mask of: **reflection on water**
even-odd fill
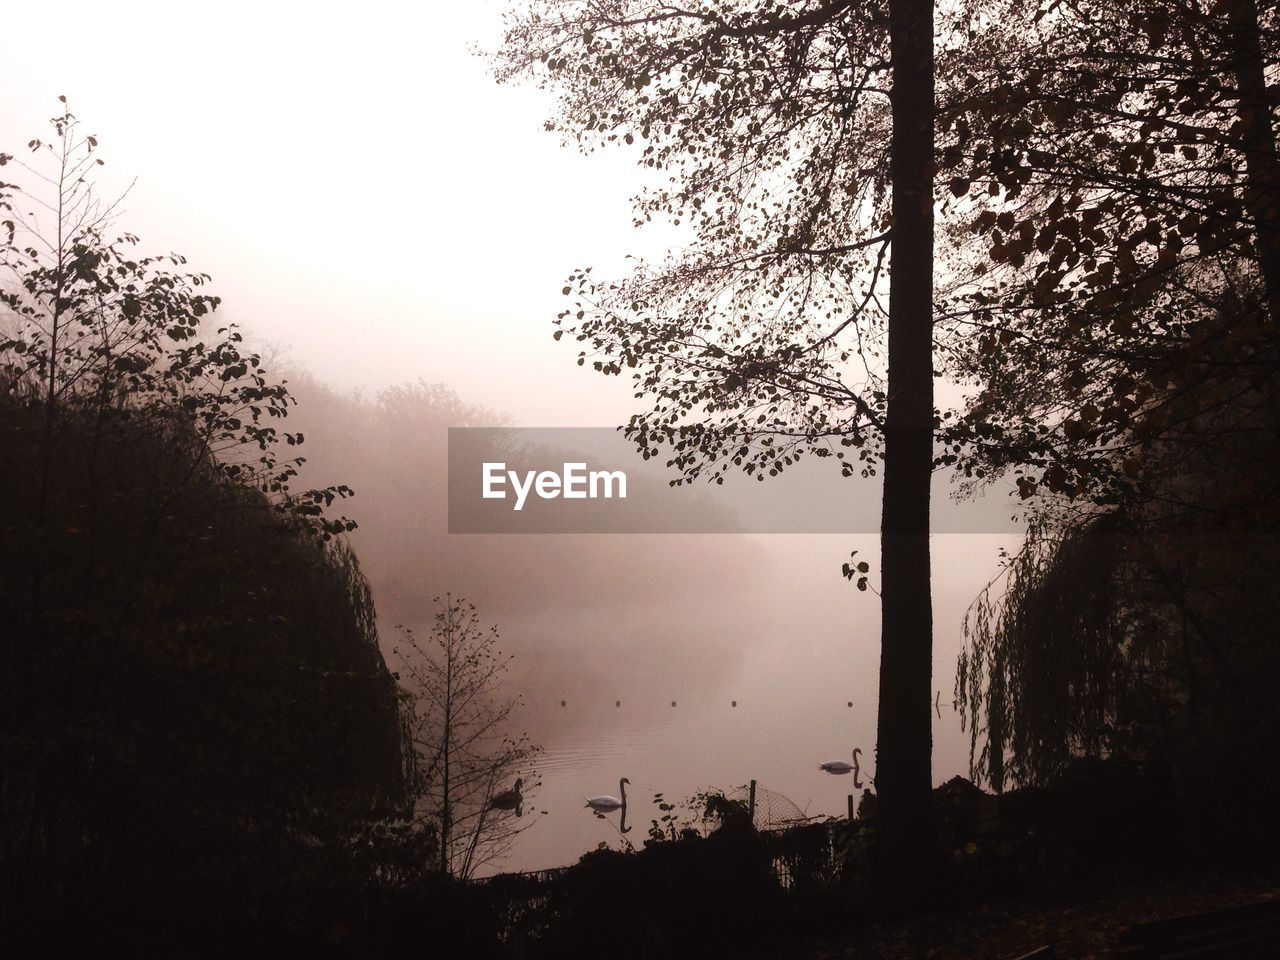
[[[606,737],[583,739],[575,738],[560,742],[543,754],[538,763],[538,769],[545,775],[564,772],[569,773],[586,769],[598,769],[614,761],[620,761],[633,749],[650,749],[654,744],[640,740],[627,740],[624,731],[617,731]]]

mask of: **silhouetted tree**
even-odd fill
[[[695,243],[660,265],[642,264],[624,281],[599,282],[586,269],[573,273],[563,291],[576,299],[558,320],[557,340],[567,331],[585,346],[578,359],[611,376],[628,370],[653,407],[632,417],[627,430],[648,458],[667,450],[682,483],[703,476],[720,482],[735,467],[758,479],[777,474],[806,454],[839,458],[846,472],[872,473],[884,459],[882,659],[877,776],[883,799],[883,864],[909,872],[932,846],[929,702],[932,634],[928,542],[933,406],[933,10],[931,2],[827,0],[791,5],[751,2],[681,8],[646,2],[547,2],[510,14],[497,72],[504,81],[529,76],[560,94],[559,116],[547,125],[587,148],[614,141],[632,147],[640,163],[669,175],[637,200],[637,224],[661,215],[689,226]],[[890,255],[888,311],[882,307],[885,261]]]
[[[1269,756],[1280,727],[1272,686],[1279,667],[1270,637],[1278,611],[1269,578],[1280,555],[1280,488],[1277,484],[1277,367],[1249,366],[1250,342],[1236,338],[1203,340],[1200,362],[1216,374],[1169,390],[1169,421],[1153,434],[1135,423],[1129,443],[1118,456],[1141,458],[1141,472],[1124,492],[1102,507],[1089,500],[1045,497],[1025,549],[1012,558],[1004,579],[980,595],[966,622],[967,648],[960,658],[956,690],[972,732],[974,770],[996,785],[1048,783],[1076,756],[1117,756],[1171,771],[1194,811],[1222,826],[1254,824],[1280,793]],[[1231,318],[1266,309],[1254,276],[1255,293],[1223,306]]]
[[[410,699],[410,723],[418,797],[414,816],[437,827],[439,839],[439,867],[444,874],[465,878],[507,853],[515,836],[537,818],[522,820],[525,805],[494,807],[494,796],[513,789],[514,780],[521,779],[521,794],[536,789],[533,765],[539,751],[524,734],[512,735],[510,717],[520,698],[503,694],[500,683],[512,657],[499,651],[497,627],[483,629],[473,605],[449,596],[439,600],[429,641],[420,641],[411,629],[402,627],[402,643],[393,651],[399,666],[398,675]]]
[[[9,273],[0,292],[0,495],[7,507],[0,535],[0,926],[43,926],[48,936],[111,928],[123,938],[156,943],[214,912],[229,929],[257,914],[262,925],[282,920],[265,906],[300,890],[348,881],[348,841],[375,820],[402,811],[407,782],[397,690],[379,651],[371,595],[351,550],[333,535],[352,526],[322,513],[346,488],[294,493],[289,487],[300,460],[280,458],[276,445],[295,446],[303,437],[276,431],[292,399],[232,329],[205,327],[219,300],[203,291],[208,277],[182,272],[182,258],[137,256],[134,236],[107,241],[113,211],[92,193],[97,143],[65,110],[52,121],[58,137],[50,149],[33,140],[30,159],[2,158],[25,182],[0,186],[0,260]]]
[[[976,381],[976,395],[964,418],[947,432],[948,460],[959,460],[973,476],[1018,468],[1021,492],[1029,499],[1038,489],[1111,503],[1140,471],[1137,443],[1175,425],[1192,397],[1212,404],[1213,390],[1200,388],[1235,372],[1246,376],[1275,362],[1280,178],[1266,77],[1280,58],[1276,3],[1234,0],[1212,3],[1154,0],[1122,5],[1092,0],[1030,4],[974,2],[966,12],[974,34],[965,66],[973,81],[944,104],[945,147],[940,161],[950,179],[958,248],[969,231],[972,263],[986,273],[954,305],[976,335],[958,342],[957,369]]]
[[[32,185],[0,184],[0,210],[6,215],[0,240],[0,265],[14,277],[0,292],[4,312],[0,350],[0,383],[8,394],[41,407],[46,439],[37,475],[41,505],[47,504],[61,411],[73,407],[92,412],[90,422],[103,428],[123,417],[172,432],[174,442],[184,443],[190,476],[208,468],[267,495],[281,512],[314,525],[325,537],[354,528],[350,521],[325,518],[323,508],[351,493],[342,485],[298,493],[289,487],[303,459],[281,459],[277,445],[297,446],[304,438],[271,425],[285,416],[292,400],[285,385],[267,379],[259,356],[245,350],[242,335],[231,325],[207,330],[221,299],[203,291],[209,275],[180,272],[186,261],[181,255],[136,256],[137,237],[126,232],[111,240],[116,202],[105,202],[96,194],[93,172],[100,163],[97,137],[85,133],[60,97],[64,112],[51,120],[55,141],[30,140],[30,160],[0,152],[0,164],[22,169]],[[92,448],[100,437],[96,434],[83,438]]]
[[[1016,469],[1019,489],[1038,514],[1027,548],[1011,562],[1004,594],[988,590],[973,610],[958,692],[969,701],[977,762],[993,782],[1044,782],[1077,753],[1122,753],[1186,766],[1177,757],[1194,755],[1203,770],[1216,766],[1205,744],[1238,742],[1241,757],[1275,726],[1262,690],[1252,682],[1267,666],[1257,631],[1270,617],[1270,591],[1254,574],[1272,563],[1276,509],[1274,474],[1277,277],[1276,240],[1280,187],[1268,76],[1280,57],[1276,4],[1239,0],[1205,3],[1150,0],[1125,6],[1079,1],[1033,5],[975,3],[969,11],[981,37],[971,66],[973,87],[947,106],[948,144],[942,159],[975,241],[974,256],[991,264],[960,309],[979,333],[961,355],[979,390],[967,414],[948,435],[948,456],[978,478]]]

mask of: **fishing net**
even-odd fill
[[[753,825],[757,831],[781,830],[794,825],[808,822],[810,818],[792,801],[783,794],[769,789],[757,783],[755,791],[755,805],[753,817]],[[743,785],[725,791],[725,798],[750,804],[750,785]]]

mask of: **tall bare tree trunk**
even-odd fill
[[[1245,207],[1247,215],[1254,225],[1256,246],[1266,289],[1268,310],[1273,324],[1280,324],[1280,167],[1271,112],[1271,95],[1268,91],[1265,74],[1258,12],[1255,0],[1233,0],[1229,5],[1230,38],[1230,63],[1238,94],[1236,111],[1242,126],[1246,171]]]
[[[930,482],[932,472],[933,370],[932,366],[934,73],[932,0],[889,0],[893,126],[891,150],[892,238],[882,533],[882,637],[879,694],[876,784],[880,802],[880,864],[891,894],[901,894],[937,849],[932,808],[931,739],[932,629],[929,540]]]

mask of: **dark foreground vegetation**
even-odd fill
[[[1076,763],[1051,787],[1021,789],[995,798],[959,777],[934,791],[935,812],[948,861],[922,883],[931,885],[931,903],[906,915],[884,900],[876,864],[874,801],[867,802],[859,820],[819,822],[776,832],[756,832],[741,815],[716,813],[709,834],[687,829],[677,839],[649,840],[641,850],[593,850],[572,867],[533,874],[501,875],[476,883],[403,888],[368,919],[385,946],[412,930],[416,918],[437,909],[466,919],[447,934],[454,947],[476,956],[556,957],[589,955],[604,943],[616,957],[698,956],[728,951],[745,956],[1005,956],[1010,958],[1047,943],[1070,949],[1064,956],[1107,955],[1123,931],[1137,922],[1271,897],[1280,885],[1274,842],[1227,847],[1235,828],[1214,832],[1188,820],[1165,783],[1124,763]]]
[[[178,257],[144,257],[132,237],[111,238],[109,210],[91,190],[96,142],[63,113],[49,149],[33,143],[28,169],[28,181],[52,168],[51,190],[0,189],[7,227],[4,331],[0,339],[0,633],[0,920],[8,934],[174,944],[317,909],[329,880],[357,869],[361,834],[402,807],[409,783],[397,686],[382,660],[369,590],[350,551],[334,536],[351,524],[325,518],[322,508],[345,490],[291,491],[297,464],[276,452],[302,440],[276,430],[290,400],[232,329],[207,324],[218,303]],[[30,228],[52,211],[57,228],[45,235]]]
[[[652,840],[639,850],[599,849],[564,869],[462,882],[430,868],[430,851],[383,843],[312,842],[310,851],[276,845],[274,870],[233,895],[213,877],[243,877],[245,849],[233,845],[218,868],[201,879],[182,863],[178,890],[163,893],[137,872],[110,903],[134,902],[133,910],[104,917],[64,899],[41,916],[29,915],[20,932],[65,946],[125,942],[178,955],[219,955],[228,949],[324,956],[383,956],[421,947],[425,940],[448,956],[551,958],[593,955],[603,943],[617,957],[697,956],[728,951],[748,957],[1013,957],[1040,945],[1056,944],[1062,956],[1110,956],[1120,936],[1135,923],[1272,898],[1280,889],[1273,844],[1225,847],[1233,829],[1214,836],[1184,818],[1166,784],[1120,764],[1079,764],[1052,787],[1017,790],[997,798],[958,778],[934,791],[935,810],[948,860],[931,879],[931,905],[904,915],[885,903],[877,882],[874,803],[866,803],[859,820],[819,822],[778,832],[758,832],[732,811],[715,814],[709,832],[686,830],[675,839]],[[161,912],[177,906],[179,895],[200,897],[173,917]],[[78,924],[96,915],[98,923],[72,929],[58,925],[59,918],[75,917]]]

